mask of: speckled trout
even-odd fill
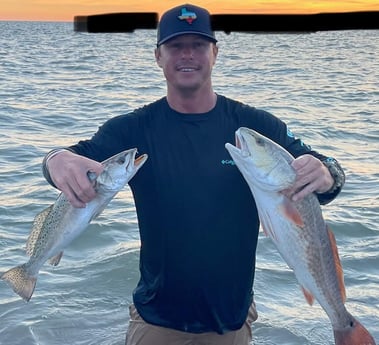
[[[375,345],[375,341],[369,333],[347,310],[345,306],[345,290],[342,267],[339,258],[335,239],[333,234],[323,219],[322,211],[316,196],[312,194],[297,202],[293,202],[281,192],[293,186],[297,174],[290,164],[295,158],[280,146],[269,139],[250,129],[241,127],[236,132],[236,147],[229,143],[225,145],[236,165],[249,185],[256,203],[261,224],[265,234],[271,238],[283,258],[294,273],[301,286],[307,302],[312,305],[314,298],[318,301],[328,316],[333,328],[335,344],[340,345]]]
[[[6,281],[13,289],[19,295],[25,300],[29,301],[34,291],[39,271],[43,264],[49,259],[52,265],[58,265],[63,254],[64,249],[87,228],[91,221],[97,217],[114,197],[132,178],[145,162],[147,158],[145,154],[135,158],[138,149],[133,148],[119,153],[102,162],[104,168],[99,176],[88,174],[89,179],[95,183],[96,197],[83,208],[75,208],[68,201],[63,193],[59,195],[55,203],[40,213],[35,217],[32,229],[26,244],[26,252],[30,257],[29,261],[2,274],[0,278]]]

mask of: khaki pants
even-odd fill
[[[249,345],[252,340],[252,331],[251,327],[253,323],[258,317],[254,302],[249,309],[248,316],[243,326],[239,330],[227,332],[228,333],[222,335],[213,332],[197,334],[189,333],[152,325],[145,322],[138,313],[134,305],[129,306],[130,318],[130,322],[126,337],[126,345]]]

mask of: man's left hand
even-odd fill
[[[320,160],[313,156],[308,154],[297,157],[292,163],[292,167],[295,169],[297,176],[294,185],[289,189],[283,191],[285,195],[291,198],[292,201],[297,201],[302,199],[309,194],[314,192],[319,193],[324,193],[331,189],[334,183],[334,180],[328,169]]]

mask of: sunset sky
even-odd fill
[[[168,0],[163,1],[151,0],[1,0],[0,5],[0,20],[29,20],[52,21],[72,21],[74,16],[79,15],[86,15],[115,12],[156,12],[161,13],[167,9],[174,6],[183,4],[188,1]],[[196,0],[187,2],[206,7],[212,14],[223,13],[250,13],[254,14],[261,13],[308,13],[331,12],[362,11],[379,11],[379,0],[313,0],[315,1],[304,0]]]

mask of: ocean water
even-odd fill
[[[379,31],[362,30],[305,34],[218,34],[220,52],[214,71],[213,83],[217,92],[270,111],[288,122],[294,133],[319,151],[337,158],[346,170],[347,184],[339,198],[323,208],[324,216],[335,233],[344,270],[348,310],[362,322],[379,343],[379,50]],[[55,201],[58,192],[46,183],[41,173],[41,159],[52,148],[69,145],[92,135],[106,119],[126,112],[165,95],[165,84],[161,71],[154,62],[155,31],[141,30],[131,34],[100,34],[74,33],[72,23],[0,22],[0,273],[27,260],[24,248],[35,215]],[[139,234],[131,192],[125,187],[86,232],[67,248],[59,266],[53,268],[46,264],[41,270],[34,295],[29,303],[25,303],[4,282],[0,280],[0,345],[120,345],[124,342],[132,291],[138,280]],[[307,304],[293,275],[279,255],[270,240],[261,234],[258,247],[255,291],[259,318],[253,327],[254,344],[271,345],[333,344],[332,329],[325,313],[317,303],[312,307]]]

